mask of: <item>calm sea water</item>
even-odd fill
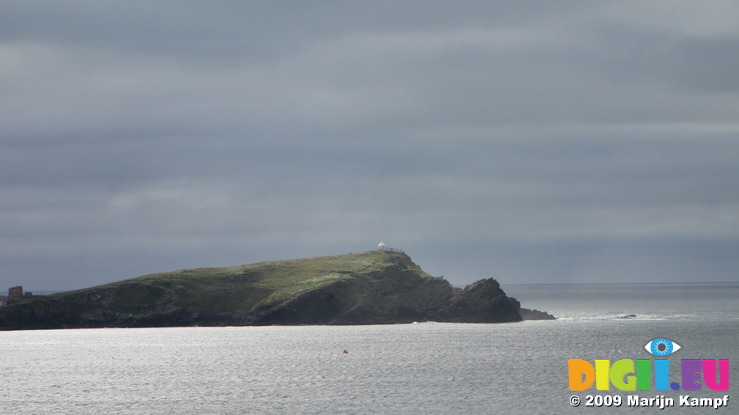
[[[678,358],[723,358],[732,360],[731,376],[734,386],[739,378],[739,284],[664,285],[620,285],[516,286],[504,287],[508,293],[520,299],[525,306],[544,309],[560,316],[561,320],[502,324],[458,324],[424,323],[406,325],[128,329],[106,329],[0,332],[0,412],[12,414],[459,414],[654,413],[656,408],[572,408],[567,381],[567,358],[619,360],[650,357],[641,347],[654,337],[667,337],[682,345]],[[706,391],[692,393],[697,397],[731,396],[728,409],[665,408],[665,413],[739,413],[739,395],[732,390],[721,393]],[[664,392],[665,396],[677,397],[681,392]],[[651,397],[658,395],[652,390],[641,395]],[[614,389],[610,395],[628,395]],[[617,318],[634,313],[636,318]]]

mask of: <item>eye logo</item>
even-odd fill
[[[660,357],[669,355],[675,352],[681,348],[679,344],[668,339],[662,338],[657,338],[648,342],[644,347],[648,352],[655,356],[659,356]]]

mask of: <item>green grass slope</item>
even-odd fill
[[[253,311],[258,308],[274,305],[305,293],[331,285],[337,282],[375,273],[381,273],[389,268],[397,269],[402,267],[423,277],[432,278],[413,263],[403,254],[391,252],[368,251],[362,253],[301,259],[273,261],[221,268],[199,268],[152,274],[70,293],[58,294],[63,297],[101,295],[112,290],[117,294],[110,305],[117,311],[134,313],[138,311],[150,309],[158,303],[162,305],[168,294],[176,296],[179,306],[217,313],[223,311]]]

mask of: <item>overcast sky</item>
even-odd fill
[[[526,283],[739,281],[739,1],[402,1],[156,1],[91,1],[0,1],[0,292],[15,284],[34,290],[76,289],[155,272],[374,250],[379,242],[404,250],[427,271],[461,285],[492,276],[504,284]]]

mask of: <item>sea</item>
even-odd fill
[[[143,329],[90,329],[0,332],[0,413],[15,414],[541,414],[659,413],[678,414],[708,413],[739,414],[739,313],[739,283],[703,283],[699,284],[627,284],[519,285],[502,286],[508,294],[519,299],[524,307],[545,310],[557,316],[557,320],[499,324],[458,324],[427,322],[393,325],[147,328]],[[674,354],[661,358],[670,360],[670,381],[681,382],[681,359],[729,359],[731,387],[725,391],[713,391],[704,386],[698,391],[652,389],[628,392],[609,386],[609,390],[571,391],[568,382],[568,360],[656,359],[643,347],[655,338],[665,338],[681,346]],[[698,407],[681,405],[681,396],[690,396],[687,402],[711,405]]]

